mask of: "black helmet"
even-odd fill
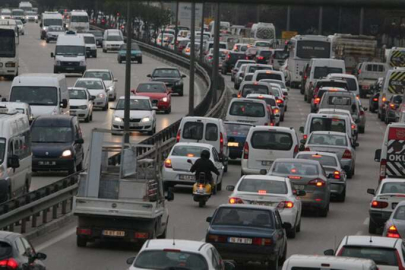
[[[201,158],[209,159],[210,157],[210,152],[208,150],[204,150],[202,151],[200,157],[201,155]]]

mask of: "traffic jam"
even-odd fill
[[[86,172],[87,178],[79,186],[91,181],[97,188],[80,188],[73,205],[78,222],[75,234],[77,248],[91,248],[88,243],[99,241],[118,241],[142,244],[139,253],[127,260],[129,269],[153,269],[226,270],[260,268],[276,270],[319,269],[405,270],[405,185],[405,108],[403,104],[405,73],[405,48],[395,47],[386,50],[384,59],[374,61],[377,41],[371,37],[340,34],[326,36],[297,34],[286,40],[276,40],[274,24],[258,23],[251,26],[250,36],[246,37],[228,22],[220,22],[219,69],[231,94],[222,118],[182,116],[173,145],[161,164],[151,165],[155,160],[136,161],[146,170],[158,165],[159,176],[146,173],[134,174],[125,162],[117,165],[111,163],[112,143],[105,143],[104,137],[93,132],[90,150],[85,149],[82,127],[93,120],[93,114],[110,111],[108,133],[117,138],[123,137],[126,99],[117,93],[117,79],[111,69],[87,69],[87,58],[97,58],[111,51],[116,52],[118,65],[126,61],[127,45],[120,29],[90,29],[88,12],[75,10],[64,14],[48,11],[30,19],[34,11],[21,2],[29,11],[21,23],[40,23],[40,39],[47,43],[55,43],[55,51],[51,53],[54,73],[18,73],[18,66],[2,75],[12,81],[8,96],[0,104],[0,179],[0,195],[2,203],[30,193],[31,174],[63,171],[70,175]],[[325,246],[324,254],[302,255],[288,253],[288,242],[298,236],[307,219],[327,219],[332,206],[344,207],[351,180],[356,174],[356,158],[361,148],[359,141],[366,132],[367,115],[386,123],[384,134],[375,150],[374,160],[379,168],[378,187],[363,187],[370,196],[368,232],[361,235],[347,235],[337,241],[335,250]],[[175,65],[168,67],[156,67],[132,89],[129,102],[130,132],[150,136],[157,133],[157,115],[172,114],[172,99],[186,95],[183,80],[188,77]],[[227,196],[206,219],[206,234],[200,242],[183,239],[166,239],[169,220],[168,201],[175,200],[176,187],[186,187],[197,212],[214,205],[214,197],[224,192]],[[21,234],[2,231],[0,237],[1,254],[0,268],[45,269],[46,254],[36,251],[31,243]],[[186,56],[190,55],[190,29],[171,26],[163,29],[149,41]],[[207,65],[214,65],[214,21],[196,33],[195,52]],[[24,26],[6,9],[1,9],[0,34],[16,50],[16,36],[24,35]],[[297,96],[305,103],[305,117],[298,129],[284,124],[289,112],[298,106]],[[131,41],[130,61],[142,65],[144,55],[137,42]],[[69,72],[79,76],[72,87],[68,87],[66,76]],[[230,170],[239,172],[233,184],[229,184],[225,179]],[[121,158],[132,158],[132,152],[123,148]],[[350,43],[356,43],[356,50],[340,49]],[[86,154],[94,159],[86,165]],[[107,209],[112,201],[114,210]],[[350,56],[357,61],[346,61]]]

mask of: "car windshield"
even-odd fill
[[[270,43],[266,42],[257,42],[256,41],[255,46],[260,47],[269,47],[272,45]]]
[[[79,23],[88,23],[89,21],[88,16],[71,16],[70,21],[70,22]]]
[[[106,40],[109,41],[123,41],[122,37],[119,35],[107,35],[107,36]]]
[[[397,253],[396,249],[389,248],[375,247],[351,246],[344,246],[340,256],[348,257],[352,257],[366,259],[370,259],[374,261],[378,265],[398,266],[398,262],[399,258],[397,258]]]
[[[53,106],[57,105],[58,101],[57,89],[54,87],[43,87],[37,86],[39,87],[31,86],[16,86],[12,88],[10,96],[10,101],[15,102],[22,102],[27,103],[30,105],[42,105],[40,106],[46,105]]]
[[[84,36],[85,45],[86,44],[95,44],[95,38],[91,36]]]
[[[251,192],[261,194],[286,194],[288,193],[288,189],[286,183],[282,181],[263,180],[261,179],[243,179],[239,185],[237,189],[238,191],[247,192]]]
[[[230,110],[230,115],[236,116],[251,117],[264,117],[265,115],[265,108],[263,104],[261,103],[251,102],[241,101],[237,101],[232,103]]]
[[[228,137],[236,136],[237,137],[246,137],[251,127],[251,125],[240,124],[232,123],[225,123],[225,127],[227,132]]]
[[[139,44],[133,43],[131,43],[131,50],[140,51],[140,49],[138,45]],[[122,44],[124,45],[121,45],[120,50],[126,50],[127,47],[126,44]]]
[[[63,26],[61,25],[63,25],[62,20],[63,19],[44,19],[44,26],[57,25]]]
[[[148,111],[152,110],[149,99],[131,99],[130,102],[130,110],[141,110]],[[116,107],[116,110],[124,110],[125,105],[125,101],[124,99],[120,99]]]
[[[324,145],[343,146],[347,146],[347,141],[346,136],[335,135],[325,134],[311,134],[310,138],[309,139],[309,144],[320,145]]]
[[[85,88],[91,90],[97,89],[100,90],[104,89],[102,81],[96,80],[78,80],[75,85],[75,87],[80,87]]]
[[[237,226],[246,227],[251,227],[274,228],[274,220],[273,215],[270,214],[270,211],[258,209],[250,208],[242,208],[224,207],[220,207],[215,214],[212,225]]]
[[[110,72],[104,71],[86,71],[83,77],[86,78],[98,78],[103,80],[104,81],[110,81],[112,80]]]
[[[62,27],[58,26],[52,26],[48,28],[48,32],[63,32],[64,30]]]
[[[393,218],[399,220],[404,220],[405,222],[405,205],[401,205],[403,206],[397,206],[395,210],[395,213]]]
[[[274,58],[277,59],[284,59],[288,58],[289,55],[288,52],[282,51],[275,51],[274,54]]]
[[[204,150],[211,151],[207,148],[198,146],[186,145],[178,145],[180,146],[175,146],[171,154],[173,156],[193,157],[200,157],[201,152]]]
[[[346,133],[345,119],[335,118],[322,118],[314,117],[311,122],[310,131],[310,133],[314,131],[328,131],[341,132]]]
[[[282,80],[282,78],[281,74],[269,73],[265,72],[267,73],[261,73],[257,74],[256,79],[258,81],[265,79],[271,79],[278,80]]]
[[[384,183],[381,189],[381,194],[388,193],[398,193],[405,194],[405,181],[403,182],[390,182]]]
[[[278,162],[276,161],[273,165],[272,170],[275,174],[276,173],[284,175],[291,175],[310,176],[317,175],[319,174],[318,167],[314,164],[306,163],[298,161],[294,162],[293,161],[289,162],[286,162],[282,161]]]
[[[326,67],[315,67],[314,75],[314,79],[317,79],[325,77],[329,74],[332,73],[343,73],[343,72],[342,68]]]
[[[69,90],[69,98],[72,99],[87,99],[87,95],[85,90]]]
[[[258,70],[272,70],[272,68],[270,67],[262,66],[258,66],[252,65],[254,66],[249,66],[248,70],[249,71],[245,73],[254,73]],[[272,78],[268,78],[266,79],[270,79]]]
[[[12,15],[17,16],[23,16],[24,15],[24,11],[20,10],[13,10],[12,13]]]
[[[180,76],[180,74],[178,70],[174,69],[155,69],[155,70],[152,75],[152,77],[164,77],[179,78]]]
[[[296,158],[302,159],[306,159],[319,161],[322,166],[328,166],[335,167],[338,165],[337,162],[336,158],[331,156],[327,156],[320,154],[298,154],[300,155]]]
[[[71,142],[72,140],[72,129],[71,127],[47,126],[37,126],[34,124],[31,130],[32,138],[32,142],[35,143],[64,143]]]
[[[327,103],[328,105],[339,106],[350,106],[352,103],[352,97],[348,96],[334,96],[330,95],[332,96],[328,96]]]
[[[264,94],[268,95],[269,94],[269,90],[267,86],[261,85],[252,85],[248,84],[250,85],[244,85],[243,89],[242,90],[242,97],[245,97],[250,94]]]
[[[262,130],[264,131],[257,131],[253,132],[250,142],[252,146],[252,148],[256,149],[267,150],[280,150],[285,151],[290,150],[293,144],[293,139],[290,133]]]
[[[149,83],[145,83],[139,85],[136,91],[138,93],[166,93],[166,88],[164,84]]]
[[[6,140],[4,138],[0,138],[0,166],[3,162],[6,148]],[[0,254],[1,256],[1,251]]]
[[[134,265],[137,269],[141,268],[142,269],[160,270],[167,269],[177,269],[200,270],[208,270],[208,265],[204,257],[198,254],[186,252],[174,249],[170,249],[166,250],[153,250],[141,252],[136,258]]]
[[[57,45],[55,51],[56,55],[65,55],[80,56],[84,56],[85,54],[85,47],[83,46],[73,46]]]

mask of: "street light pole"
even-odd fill
[[[212,71],[213,85],[213,93],[212,98],[213,104],[216,104],[218,84],[219,79],[218,81],[219,73],[218,75],[219,57],[219,45],[220,25],[220,2],[216,3],[216,8],[214,28],[214,41],[213,58],[213,62],[212,67],[213,67]]]
[[[126,58],[125,81],[125,91],[124,114],[124,125],[125,137],[124,139],[125,143],[129,143],[129,131],[130,109],[130,95],[131,73],[131,47],[132,43],[131,26],[132,21],[131,18],[131,1],[129,0],[127,2],[127,25],[126,32],[127,30],[126,52]]]
[[[194,115],[194,82],[195,52],[195,2],[192,2],[191,9],[191,35],[190,44],[191,42],[190,51],[190,67],[189,86],[189,115],[192,116]]]

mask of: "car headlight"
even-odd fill
[[[5,65],[5,67],[16,67],[16,63],[14,62],[7,62]]]
[[[61,64],[62,63],[58,60],[56,60],[55,63],[56,66],[60,66]]]
[[[163,103],[164,102],[167,102],[169,100],[167,99],[169,98],[166,97],[162,98]]]
[[[182,81],[178,81],[174,84],[177,85],[181,85],[182,83]]]
[[[63,150],[62,157],[70,157],[72,155],[72,151],[70,150],[65,150],[64,152]]]
[[[80,61],[80,66],[86,66],[86,62],[87,61],[84,60]]]
[[[98,94],[97,97],[100,98],[104,98],[106,96],[103,94]]]
[[[109,86],[111,87],[108,87],[108,91],[114,91],[114,87],[113,86]]]
[[[80,109],[83,109],[84,110],[88,108],[87,105],[82,105],[77,107]]]
[[[146,118],[142,118],[141,122],[150,122],[150,118],[148,117],[144,117]]]
[[[119,117],[115,117],[114,120],[116,122],[123,122],[123,119]]]

